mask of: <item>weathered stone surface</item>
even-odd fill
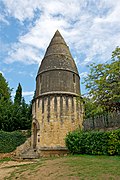
[[[56,32],[51,41],[47,49],[44,57],[41,63],[41,65],[39,69],[38,74],[42,73],[43,71],[56,69],[60,69],[69,70],[73,72],[74,72],[79,75],[78,72],[76,65],[69,50],[69,48],[65,42],[63,38],[59,32],[60,31],[56,31]]]
[[[32,112],[33,116],[32,131],[31,143],[33,148],[36,148],[40,155],[44,156],[44,154],[48,155],[49,154],[61,154],[60,153],[66,154],[65,145],[65,138],[67,133],[74,130],[79,127],[82,128],[83,114],[83,106],[82,102],[78,102],[77,99],[80,95],[80,79],[77,68],[68,47],[60,33],[57,31],[53,37],[48,47],[39,69],[36,79],[36,91],[35,98],[33,101]]]
[[[26,152],[30,149],[31,145],[31,138],[28,138],[25,142],[25,143],[17,147],[15,151],[15,156],[20,157],[18,156],[22,156],[20,155]]]
[[[51,41],[49,46],[48,47],[44,57],[41,63],[36,79],[36,98],[44,93],[48,92],[59,91],[68,92],[69,95],[69,92],[73,93],[80,94],[80,79],[76,65],[69,50],[69,49],[60,33],[57,31]]]

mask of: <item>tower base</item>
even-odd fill
[[[46,157],[57,156],[55,157],[60,156],[64,156],[62,155],[66,156],[68,153],[69,155],[69,152],[67,148],[65,147],[42,147],[39,149],[40,157]]]

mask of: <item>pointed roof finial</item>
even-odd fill
[[[52,39],[51,40],[50,44],[48,45],[50,46],[54,44],[64,44],[66,47],[67,45],[64,39],[60,33],[59,30],[57,30],[54,35]]]
[[[54,69],[58,68],[63,69],[67,69],[72,71],[78,74],[78,72],[74,61],[67,45],[64,39],[58,30],[57,30],[54,35],[47,49],[44,57],[39,70],[38,73],[39,74],[43,71],[47,70],[48,69]]]
[[[60,30],[56,30],[55,35],[57,36],[61,36],[60,32],[58,31]]]
[[[45,57],[53,53],[56,54],[56,53],[59,54],[64,54],[70,56],[72,59],[71,54],[67,45],[64,39],[58,30],[57,30],[54,35],[53,38],[52,38],[50,43],[45,54]]]

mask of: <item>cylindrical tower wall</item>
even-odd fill
[[[36,98],[44,93],[51,92],[57,92],[55,91],[62,92],[60,91],[67,92],[75,93],[79,95],[80,95],[80,83],[79,76],[75,73],[70,71],[58,69],[59,70],[53,70],[47,71],[42,73],[37,76],[36,83]]]
[[[76,127],[82,127],[82,123],[81,119],[83,118],[83,107],[79,101],[78,99],[79,97],[72,96],[64,94],[54,94],[56,95],[43,96],[39,97],[34,103],[34,108],[36,105],[36,118],[39,124],[40,128],[37,133],[38,134],[38,138],[37,144],[38,150],[39,148],[50,147],[65,147],[65,139],[64,139],[67,133],[76,129]]]

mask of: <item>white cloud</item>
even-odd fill
[[[116,0],[117,1],[109,0],[110,1],[102,0],[80,0],[82,1],[74,0],[55,0],[57,1],[51,0],[42,1],[36,0],[4,0],[3,2],[9,14],[20,21],[20,22],[25,23],[25,20],[28,19],[32,21],[35,15],[36,10],[38,10],[39,14],[36,21],[34,22],[34,26],[30,26],[29,30],[26,34],[22,35],[18,38],[18,43],[13,43],[10,51],[6,60],[7,63],[11,63],[15,61],[19,61],[30,64],[40,62],[43,56],[43,53],[47,47],[51,38],[58,28],[65,38],[71,49],[76,52],[76,57],[77,61],[78,65],[84,66],[92,62],[104,62],[110,59],[111,53],[117,45],[120,45],[120,35],[119,31],[120,27],[120,1]],[[86,59],[78,61],[78,60],[82,53]]]
[[[0,72],[4,77],[4,74],[1,70]]]
[[[88,73],[89,72],[83,72],[79,74],[81,78],[83,78],[87,77]]]
[[[30,76],[31,78],[35,78],[34,75],[34,73],[32,72],[29,73],[25,71],[18,71],[18,74],[25,76]]]
[[[3,0],[4,5],[5,5],[7,10],[9,14],[10,15],[21,21],[21,22],[25,20],[26,19],[30,19],[34,17],[34,12],[37,8],[38,4],[38,0],[8,0],[10,1],[6,0]]]
[[[22,94],[24,96],[33,96],[34,95],[34,91],[23,91]],[[12,96],[15,96],[16,92],[12,92]]]
[[[31,92],[27,91],[26,92],[22,92],[23,96],[33,96],[34,95],[34,91],[29,91]]]
[[[19,43],[15,44],[17,43],[13,44],[12,49],[8,52],[8,56],[5,60],[6,63],[12,63],[16,61],[17,61],[21,62],[25,64],[32,64],[39,63],[41,60],[40,54],[38,50],[38,49],[32,47],[28,45],[20,44],[22,43]]]
[[[5,5],[7,10],[9,14],[22,22],[27,19],[32,19],[34,16],[34,14],[37,9],[41,11],[41,13],[46,14],[54,15],[61,14],[70,18],[75,19],[81,10],[81,8],[85,6],[86,4],[87,3],[83,0],[80,1],[80,2],[77,0],[65,0],[67,1],[61,0],[55,0],[57,1],[51,0],[45,0],[47,1],[41,0],[42,1],[36,0],[3,0],[4,5]]]
[[[8,25],[9,25],[9,23],[6,19],[4,15],[0,14],[0,22],[2,22]]]
[[[67,24],[64,19],[59,19],[59,17],[55,18],[47,15],[42,15],[39,20],[36,21],[35,26],[31,28],[29,32],[25,35],[20,37],[20,39],[19,39],[21,43],[30,45],[39,49],[45,49],[53,35],[53,34],[57,29],[61,29],[62,31],[62,26],[66,27],[67,25]]]

